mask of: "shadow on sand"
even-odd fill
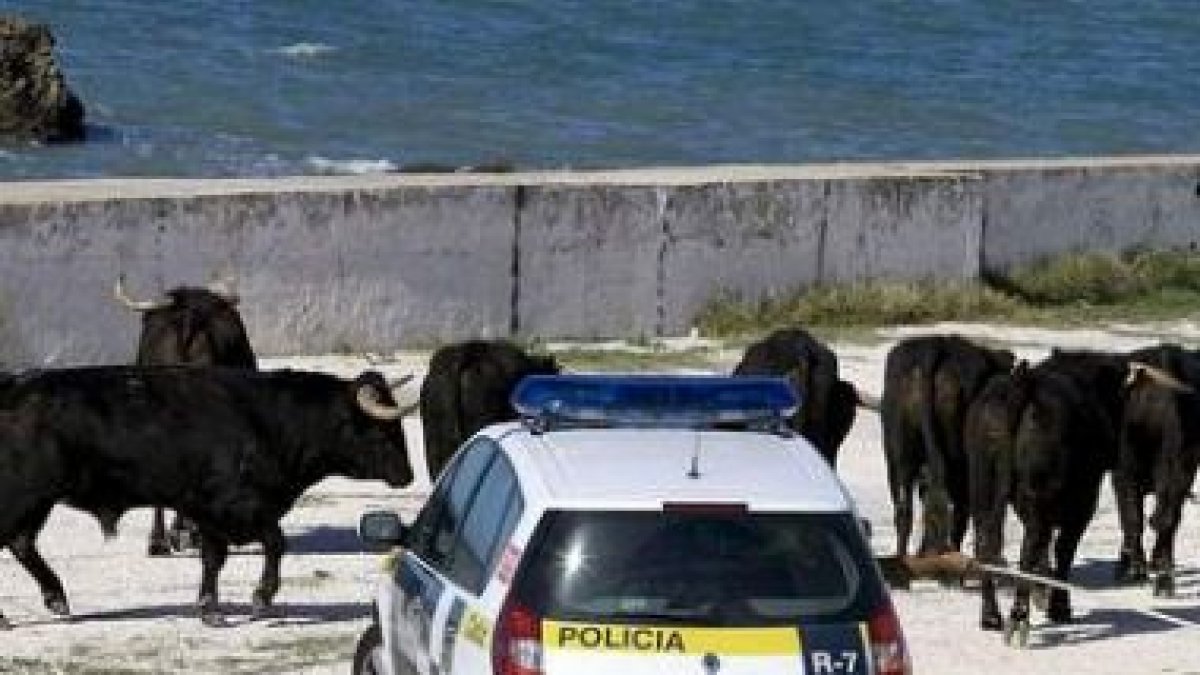
[[[288,535],[288,552],[292,554],[311,555],[322,555],[368,553],[374,553],[359,538],[355,527],[316,526],[297,534]]]
[[[245,624],[262,622],[270,626],[288,626],[344,622],[367,618],[370,614],[370,606],[364,602],[352,603],[280,603],[275,606],[270,616],[259,619],[253,618],[251,606],[246,603],[229,603],[221,605],[225,615],[225,626],[232,627]],[[174,603],[75,614],[68,618],[45,622],[28,622],[31,624],[69,622],[73,623],[112,622],[155,619],[181,619],[199,622],[196,608],[193,604]]]

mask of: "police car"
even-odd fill
[[[361,537],[370,544],[397,547],[375,600],[374,621],[358,641],[354,673],[547,675],[801,673],[813,675],[898,674],[911,672],[902,631],[849,494],[812,446],[784,426],[798,402],[786,380],[750,377],[565,375],[526,377],[512,397],[522,420],[485,428],[461,447],[410,527],[385,510],[363,514],[359,526]]]

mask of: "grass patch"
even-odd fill
[[[696,320],[706,334],[726,337],[755,334],[786,326],[805,325],[819,333],[825,330],[865,329],[898,324],[922,324],[943,321],[991,321],[1036,325],[1091,324],[1121,320],[1150,321],[1193,316],[1200,307],[1200,254],[1189,251],[1136,251],[1121,255],[1085,253],[1058,258],[976,282],[937,283],[931,282],[881,282],[810,288],[788,297],[750,301],[728,296],[710,302]]]

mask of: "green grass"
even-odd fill
[[[1155,321],[1190,316],[1200,311],[1200,254],[1189,251],[1139,251],[1121,255],[1086,253],[1061,257],[977,282],[877,282],[840,286],[814,287],[784,298],[749,301],[725,295],[706,305],[697,321],[705,335],[728,337],[750,335],[785,326],[801,325],[821,331],[865,330],[889,325],[931,323],[941,321],[984,321],[1038,325],[1082,325],[1121,321]]]

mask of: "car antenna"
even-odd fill
[[[686,476],[692,479],[699,479],[701,476],[699,469],[699,458],[701,438],[701,433],[694,433],[694,440],[693,451],[691,459],[691,464]]]

